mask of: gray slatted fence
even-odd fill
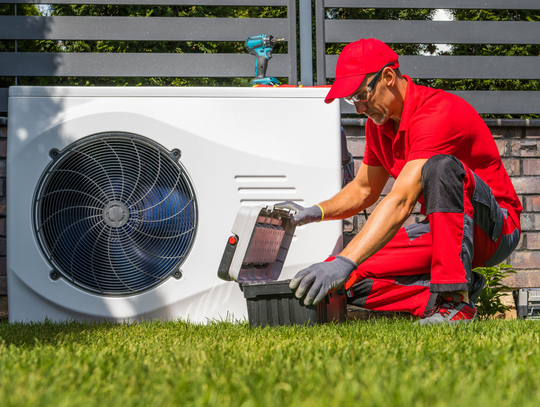
[[[165,5],[242,6],[287,6],[289,15],[283,19],[128,17],[48,17],[0,16],[0,40],[80,40],[157,41],[242,41],[249,35],[271,33],[288,41],[289,54],[276,54],[269,66],[267,75],[288,78],[291,84],[297,84],[296,0],[55,0],[54,4]],[[376,8],[438,8],[489,9],[540,9],[539,0],[316,0],[316,50],[317,84],[324,84],[335,75],[336,55],[324,55],[325,43],[346,43],[365,37],[376,37],[386,42],[413,43],[468,43],[531,44],[540,43],[540,24],[532,22],[455,21],[451,22],[362,20],[337,20],[325,19],[325,7]],[[15,53],[2,53],[0,60],[0,76],[87,76],[112,77],[116,76],[221,77],[249,77],[254,75],[254,61],[252,56],[245,54],[70,53]],[[540,79],[540,59],[536,57],[414,56],[401,56],[400,61],[403,72],[420,79]],[[473,104],[480,113],[511,114],[540,113],[540,92],[467,92],[457,93]],[[302,44],[302,76],[309,85],[312,69],[310,62],[311,40],[306,37],[310,29],[300,26],[305,38]],[[50,4],[51,0],[0,0],[1,4]],[[0,111],[7,111],[7,89],[0,89]],[[352,107],[346,104],[342,106],[342,113],[352,113]],[[310,0],[300,0],[301,8]],[[309,15],[306,26],[310,26]],[[303,12],[309,14],[309,7]]]
[[[325,55],[325,43],[347,43],[363,38],[376,38],[388,43],[442,44],[450,43],[463,44],[485,43],[494,44],[540,44],[540,24],[536,22],[450,21],[343,20],[326,19],[325,9],[333,7],[356,8],[435,8],[535,10],[540,9],[540,1],[536,0],[338,0],[316,0],[317,84],[322,85],[326,83],[326,79],[335,77],[335,71],[338,55]],[[540,79],[540,57],[448,56],[401,56],[400,61],[400,68],[402,72],[418,79]],[[540,114],[540,92],[534,91],[455,91],[462,97],[471,103],[479,113],[506,114]],[[354,107],[342,102],[342,113],[354,113]]]
[[[287,18],[237,18],[131,17],[48,17],[0,16],[0,40],[93,40],[140,41],[245,41],[246,37],[263,33],[270,34],[288,41],[288,54],[275,54],[268,67],[267,76],[288,77],[290,84],[297,84],[296,0],[109,0],[57,0],[53,1],[31,0],[0,0],[0,3],[15,4],[92,4],[125,5],[192,5],[215,6],[287,6]],[[104,53],[45,53],[13,52],[1,54],[0,63],[0,76],[72,76],[105,77],[125,76],[138,77],[254,77],[255,58],[248,54]],[[7,111],[7,89],[0,89],[0,111]]]

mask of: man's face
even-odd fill
[[[363,100],[365,92],[368,100],[364,102],[361,101],[355,102],[355,108],[358,114],[364,114],[371,119],[372,119],[375,124],[380,125],[384,124],[389,120],[392,113],[393,99],[393,95],[384,82],[384,73],[377,81],[372,91],[367,93],[366,94],[367,85],[375,75],[374,73],[366,76],[358,89],[354,94],[359,94]]]

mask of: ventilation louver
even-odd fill
[[[147,138],[127,133],[107,133],[88,137],[70,145],[62,151],[52,150],[50,154],[53,161],[45,171],[36,190],[34,205],[34,227],[41,249],[53,267],[52,277],[62,277],[78,287],[92,292],[110,295],[134,294],[151,288],[172,276],[181,277],[180,267],[189,252],[194,240],[197,223],[197,207],[193,188],[185,170],[179,162],[180,153],[177,149],[170,152]]]

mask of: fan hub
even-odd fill
[[[112,201],[106,205],[103,210],[103,218],[106,223],[110,226],[116,228],[121,227],[126,224],[129,219],[129,210],[127,206],[123,203],[119,201]]]

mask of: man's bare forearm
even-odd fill
[[[352,181],[331,199],[320,203],[324,213],[324,220],[343,219],[352,216],[374,204],[379,197],[389,177],[389,173],[381,166],[369,166],[362,163],[354,180]]]
[[[385,246],[395,235],[413,210],[415,202],[410,202],[390,192],[378,205],[359,234],[355,237],[343,251],[341,255],[350,259],[359,265]]]
[[[325,220],[345,219],[356,214],[364,209],[368,208],[376,202],[377,197],[373,197],[364,191],[355,183],[351,182],[346,186],[337,194],[329,200],[321,202],[319,205],[323,208]]]

